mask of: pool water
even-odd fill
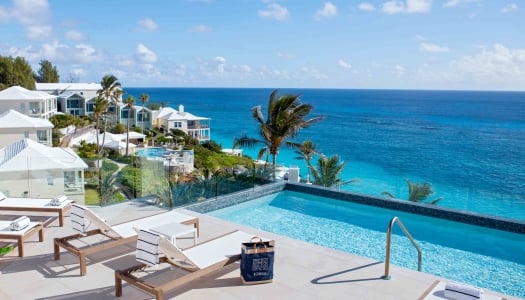
[[[137,150],[136,153],[138,156],[152,158],[162,157],[170,153],[166,150],[167,149],[156,147],[153,147],[149,148],[145,148]]]
[[[386,231],[391,218],[397,215],[422,248],[422,271],[428,273],[471,284],[525,299],[525,235],[518,234],[406,213],[289,191],[279,193],[207,213],[210,215],[233,222],[302,240],[312,243],[381,261],[385,260]],[[393,264],[417,270],[417,251],[396,225],[392,237],[391,260]]]

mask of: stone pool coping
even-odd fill
[[[347,191],[343,191],[317,186],[298,183],[278,182],[252,188],[238,192],[217,197],[183,207],[186,209],[195,211],[200,213],[204,213],[234,205],[285,190],[298,192],[366,205],[373,206],[405,212],[457,222],[521,234],[525,234],[525,222],[518,220],[486,215],[472,212],[453,209],[430,204],[411,202],[405,200],[395,199],[389,199]]]

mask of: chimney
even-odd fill
[[[180,105],[179,106],[178,112],[180,113],[184,113],[184,107],[182,104]]]

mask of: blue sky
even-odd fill
[[[525,90],[525,0],[392,0],[342,1],[282,0],[278,1],[256,0],[173,0],[169,1],[61,0],[0,0],[0,56],[24,56],[37,71],[39,60],[47,59],[57,66],[62,81],[97,82],[106,74],[114,74],[125,87],[256,87],[279,88],[347,88],[501,90]]]

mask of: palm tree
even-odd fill
[[[133,106],[135,102],[135,100],[133,96],[129,95],[128,96],[124,102],[126,103],[126,107],[128,111],[127,118],[127,123],[126,142],[126,150],[125,155],[128,156],[129,154],[129,138],[130,122],[130,118]]]
[[[312,168],[312,171],[314,179],[314,184],[326,187],[337,187],[354,182],[356,180],[350,180],[345,182],[340,179],[339,176],[343,169],[345,164],[344,162],[340,162],[338,155],[334,155],[328,159],[325,155],[321,155],[318,160],[317,168]]]
[[[143,135],[144,123],[144,104],[149,101],[149,95],[145,93],[142,93],[139,98],[141,103],[142,103],[142,125],[141,132]]]
[[[104,131],[102,144],[100,148],[100,154],[102,152],[105,140],[105,136],[107,124],[107,113],[111,103],[115,105],[120,101],[120,97],[123,92],[121,88],[121,85],[117,78],[113,75],[106,75],[102,78],[101,83],[101,89],[97,91],[97,95],[102,98],[107,102],[105,114],[106,114],[104,125]]]
[[[99,97],[96,98],[95,103],[93,107],[93,115],[95,120],[96,138],[97,143],[96,147],[97,151],[97,154],[100,155],[99,145],[99,126],[100,120],[102,116],[105,112],[107,108],[107,101],[103,98],[99,96]]]
[[[258,124],[258,130],[262,140],[255,139],[244,135],[234,140],[234,146],[242,146],[252,147],[259,143],[264,145],[258,153],[258,160],[266,153],[272,154],[272,164],[274,171],[273,178],[275,181],[276,158],[280,147],[286,139],[295,137],[301,129],[305,128],[325,118],[323,117],[316,117],[305,120],[304,118],[313,110],[313,106],[309,104],[303,104],[299,102],[299,95],[287,95],[279,96],[276,89],[270,95],[267,111],[267,119],[265,120],[263,115],[261,106],[252,107],[252,116]]]
[[[408,179],[406,180],[408,187],[408,200],[414,202],[424,202],[425,199],[432,194],[433,194],[433,190],[431,184],[427,182],[424,183],[412,182]],[[427,202],[431,204],[435,204],[443,198],[439,197],[433,200]],[[390,197],[395,199],[394,195],[388,192],[383,192],[382,194]]]
[[[317,149],[317,145],[315,144],[310,140],[306,140],[302,143],[298,143],[288,142],[287,144],[296,150],[294,151],[298,156],[297,155],[296,159],[303,159],[306,161],[308,174],[307,177],[307,184],[311,183],[310,182],[310,169],[312,168],[311,164],[311,160],[314,156],[315,155],[320,153]]]

